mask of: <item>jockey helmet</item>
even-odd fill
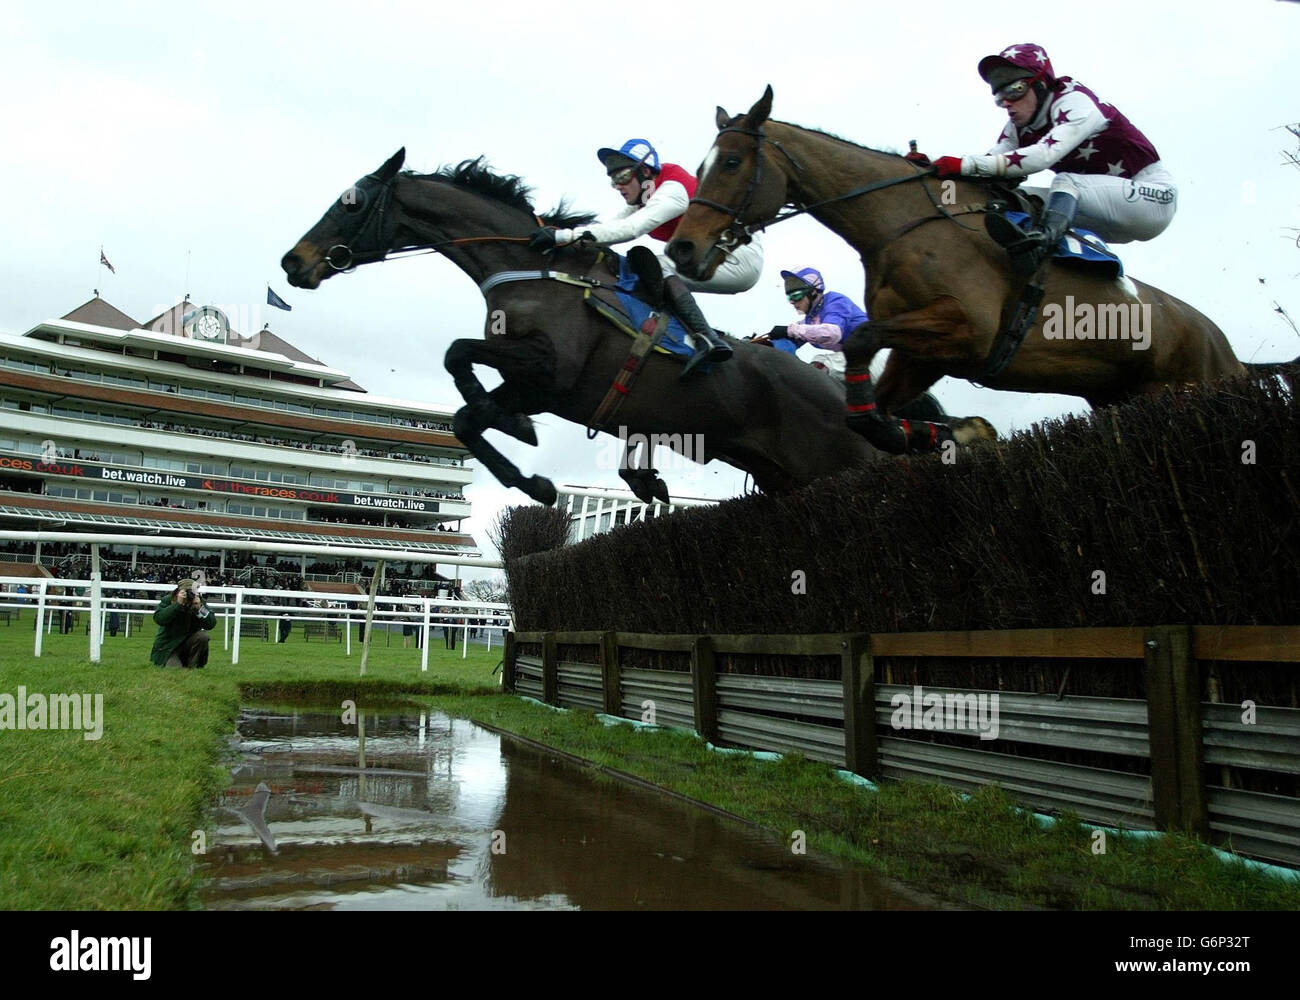
[[[809,289],[818,293],[826,291],[823,276],[815,268],[808,267],[795,271],[782,270],[780,274],[785,280],[785,288],[787,293],[802,289]]]
[[[978,73],[991,87],[994,93],[1018,79],[1029,79],[1032,84],[1042,83],[1049,88],[1055,81],[1054,69],[1044,48],[1032,43],[1023,43],[1008,47],[998,54],[987,56],[979,61]]]
[[[660,161],[656,149],[645,139],[630,139],[617,149],[602,148],[597,151],[598,158],[610,174],[631,167],[644,166],[654,173],[658,173],[660,169]]]

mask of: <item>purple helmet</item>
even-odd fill
[[[992,88],[995,92],[1015,79],[1029,78],[1033,82],[1043,81],[1050,87],[1056,79],[1052,65],[1045,49],[1035,43],[1023,43],[1010,46],[997,55],[989,55],[979,61],[978,73]]]
[[[780,274],[783,279],[787,279],[788,288],[788,279],[792,279],[819,292],[825,292],[825,285],[822,275],[815,269],[808,266],[797,271],[782,270]]]

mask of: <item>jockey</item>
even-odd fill
[[[854,328],[868,320],[868,315],[844,294],[825,291],[825,282],[820,272],[810,266],[796,271],[781,271],[787,298],[806,321],[775,325],[767,336],[775,346],[792,354],[804,343],[809,343],[829,351],[841,352],[843,343]]]
[[[596,155],[627,205],[614,220],[571,229],[544,227],[535,231],[529,243],[530,248],[546,250],[584,240],[607,246],[647,236],[666,243],[672,236],[696,189],[696,177],[676,164],[660,162],[657,152],[646,139],[630,139],[618,149],[601,148]],[[717,334],[703,316],[691,294],[691,289],[731,294],[747,290],[757,282],[762,270],[762,250],[756,243],[735,248],[711,279],[705,282],[688,281],[679,276],[673,263],[663,253],[657,256],[665,277],[664,288],[670,311],[688,328],[698,347],[682,374],[685,378],[701,361],[722,362],[732,357],[732,348]]]
[[[991,86],[997,106],[1006,108],[1010,120],[989,154],[939,158],[934,162],[938,177],[968,176],[1020,178],[1051,167],[1056,173],[1050,190],[1024,189],[1047,197],[1041,223],[1026,233],[997,213],[984,217],[990,235],[1008,249],[1014,271],[1026,276],[1034,274],[1074,221],[1110,242],[1145,241],[1159,235],[1172,220],[1176,210],[1177,187],[1152,144],[1123,114],[1069,77],[1056,77],[1044,48],[1026,42],[980,60],[977,72]]]

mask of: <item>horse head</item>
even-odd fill
[[[321,218],[282,259],[281,264],[292,286],[313,289],[336,272],[350,270],[361,264],[383,259],[393,247],[397,229],[397,219],[393,209],[394,182],[405,158],[405,149],[401,148],[374,172],[362,178],[342,193]]]
[[[699,168],[697,190],[666,251],[683,275],[696,280],[708,280],[731,249],[752,239],[752,230],[774,218],[788,199],[787,175],[770,159],[770,144],[763,128],[770,114],[773,94],[770,84],[747,113],[732,118],[720,105],[715,116],[719,135]]]

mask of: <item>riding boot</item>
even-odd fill
[[[670,311],[681,321],[695,339],[698,345],[680,377],[685,379],[703,360],[719,363],[731,358],[733,350],[709,324],[705,319],[689,290],[678,275],[667,275],[664,281],[664,291]]]
[[[1039,224],[1024,233],[1000,216],[986,216],[986,228],[992,237],[1006,247],[1013,271],[1021,277],[1029,278],[1035,275],[1042,263],[1054,253],[1057,245],[1068,230],[1077,210],[1077,199],[1070,193],[1063,191],[1053,191],[1050,196]]]

